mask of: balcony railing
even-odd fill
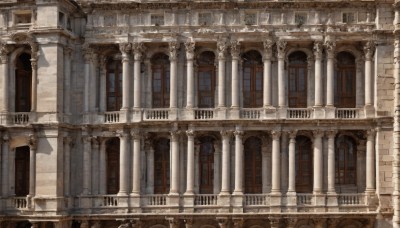
[[[302,194],[300,193],[296,195],[297,197],[297,205],[310,205],[312,204],[312,200],[313,194]]]
[[[29,205],[28,206],[28,201],[27,197],[15,197],[12,199],[13,205],[16,209],[27,209]]]
[[[263,109],[245,108],[240,110],[240,117],[244,119],[259,119],[261,118],[261,114]]]
[[[167,109],[146,109],[144,112],[144,120],[168,120],[169,118],[169,113],[170,109],[166,108]]]
[[[338,204],[341,205],[366,205],[365,196],[364,194],[341,194],[339,195],[338,196]]]
[[[287,110],[287,118],[292,119],[310,119],[312,115],[312,111],[311,109],[303,108],[291,108]]]
[[[245,195],[244,204],[247,206],[258,206],[269,205],[270,203],[270,199],[269,195],[263,194],[247,194]]]
[[[11,112],[10,117],[12,124],[19,125],[23,125],[28,124],[30,119],[29,114],[29,112],[20,112],[18,113],[12,113]]]
[[[195,109],[194,112],[194,117],[197,121],[198,120],[213,119],[214,117],[214,109]]]
[[[104,122],[107,123],[118,123],[120,120],[120,114],[117,110],[116,112],[108,112],[104,113]]]
[[[146,205],[151,206],[162,206],[167,205],[167,195],[159,194],[155,194],[151,195],[146,195],[145,197],[146,201]]]
[[[358,118],[358,109],[356,108],[339,108],[335,110],[335,118],[346,119],[353,119]]]
[[[218,194],[200,194],[195,196],[194,204],[200,206],[217,205]]]

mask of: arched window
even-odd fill
[[[214,106],[215,79],[215,65],[214,67],[215,56],[213,52],[208,51],[201,53],[198,59],[198,96],[198,108],[213,108]]]
[[[295,169],[296,171],[296,192],[303,193],[307,193],[312,192],[313,184],[313,158],[312,153],[313,153],[311,140],[307,137],[303,136],[297,136],[296,139],[295,157],[296,163]]]
[[[200,176],[200,185],[199,190],[200,194],[212,194],[213,192],[214,169],[214,149],[213,138],[209,137],[202,137],[200,139],[199,166],[200,172],[199,170]]]
[[[152,78],[152,108],[169,108],[170,96],[170,66],[169,57],[163,53],[159,53],[155,54],[151,60],[153,77]]]
[[[336,175],[335,174],[336,181],[335,181],[337,185],[356,185],[356,181],[357,159],[357,151],[356,144],[351,136],[342,135],[338,137],[337,136],[335,148],[337,150],[335,151]]]
[[[161,138],[155,142],[154,163],[154,194],[164,194],[168,193],[170,186],[170,143],[169,139],[163,138]]]
[[[351,54],[347,52],[341,52],[337,54],[337,66],[334,83],[335,99],[335,107],[342,108],[354,108],[356,105],[356,70],[355,57]]]
[[[289,88],[288,93],[289,107],[296,108],[303,108],[307,107],[307,73],[308,75],[307,68],[307,55],[303,52],[297,51],[289,55],[289,60],[288,75],[289,79],[288,86]]]
[[[31,57],[28,53],[23,53],[16,59],[15,80],[15,112],[30,112],[31,108],[31,95],[32,73],[32,69],[30,61]]]
[[[29,176],[30,150],[29,146],[24,146],[20,147],[15,148],[15,195],[18,196],[27,196],[29,193]]]
[[[254,137],[250,137],[245,141],[244,146],[245,170],[245,193],[262,193],[262,152],[261,150],[262,146],[262,142],[260,138]]]
[[[106,163],[107,167],[106,176],[107,190],[107,194],[117,194],[119,190],[119,175],[120,177],[119,168],[119,161],[120,142],[119,138],[112,138],[106,142],[106,154],[107,158]]]
[[[250,108],[261,107],[263,103],[263,71],[262,58],[259,52],[253,50],[245,53],[242,57],[243,61],[243,104],[244,108]]]
[[[109,59],[107,63],[107,68],[106,66],[107,72],[106,90],[107,96],[107,111],[118,111],[121,109],[122,103],[122,64],[120,60]]]

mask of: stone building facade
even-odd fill
[[[66,228],[71,227],[215,228],[306,227],[399,227],[400,221],[400,7],[399,2],[380,0],[353,1],[179,0],[1,0],[0,6],[0,227]]]

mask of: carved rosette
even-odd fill
[[[277,44],[277,48],[278,56],[279,59],[284,59],[285,57],[286,52],[287,42],[283,40],[278,40],[276,44]]]
[[[324,44],[326,52],[327,52],[327,57],[330,58],[334,58],[334,55],[336,44],[335,42],[331,40],[326,40]]]
[[[322,42],[315,42],[313,47],[314,55],[316,59],[321,59],[322,57],[322,53],[323,47]]]
[[[180,49],[180,44],[178,42],[174,41],[173,42],[169,42],[169,49],[170,57],[169,55],[170,61],[177,61],[178,53],[179,47]]]
[[[237,59],[235,60],[239,59],[240,51],[240,42],[235,40],[232,40],[230,44],[231,44],[230,49],[231,47],[231,51],[232,59]]]
[[[143,54],[146,49],[143,43],[139,42],[134,42],[136,43],[132,43],[132,52],[134,56],[134,60],[137,61],[141,61],[142,59]]]
[[[271,59],[272,57],[273,49],[272,49],[274,44],[273,40],[272,40],[268,38],[263,42],[264,50],[264,59],[267,60]]]
[[[3,144],[7,144],[9,141],[9,137],[7,133],[5,135],[4,133],[1,139],[1,141]]]
[[[376,46],[374,41],[366,41],[368,42],[364,45],[363,50],[364,48],[365,58],[368,61],[372,61],[372,58],[375,52],[375,46]]]
[[[186,57],[188,61],[189,59],[191,62],[194,58],[195,42],[191,41],[187,41],[189,42],[185,42],[186,53]]]
[[[326,218],[316,218],[312,219],[312,220],[315,226],[320,227],[321,227],[325,224],[326,220]]]
[[[120,51],[122,54],[122,62],[130,61],[129,60],[129,53],[131,52],[132,48],[132,44],[130,43],[120,43],[119,46]]]
[[[226,228],[228,225],[228,218],[216,218],[216,219],[218,223],[220,228]]]
[[[226,48],[227,50],[227,45],[225,40],[220,40],[217,42],[218,58],[221,59],[225,59],[226,51],[227,51]]]

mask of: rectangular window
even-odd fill
[[[302,25],[306,23],[307,19],[307,14],[305,13],[295,13],[294,23],[297,25]]]
[[[151,15],[151,25],[160,26],[164,25],[164,16],[162,15]]]
[[[354,23],[355,21],[355,14],[351,12],[344,12],[346,13],[342,13],[342,22],[345,23]]]
[[[245,13],[244,17],[244,21],[245,25],[256,25],[257,23],[257,14],[255,13]]]
[[[15,15],[15,24],[17,25],[26,24],[30,24],[31,22],[32,14],[30,13],[18,13],[16,14]]]
[[[210,13],[199,13],[198,16],[198,25],[211,25],[212,23],[212,14]]]

